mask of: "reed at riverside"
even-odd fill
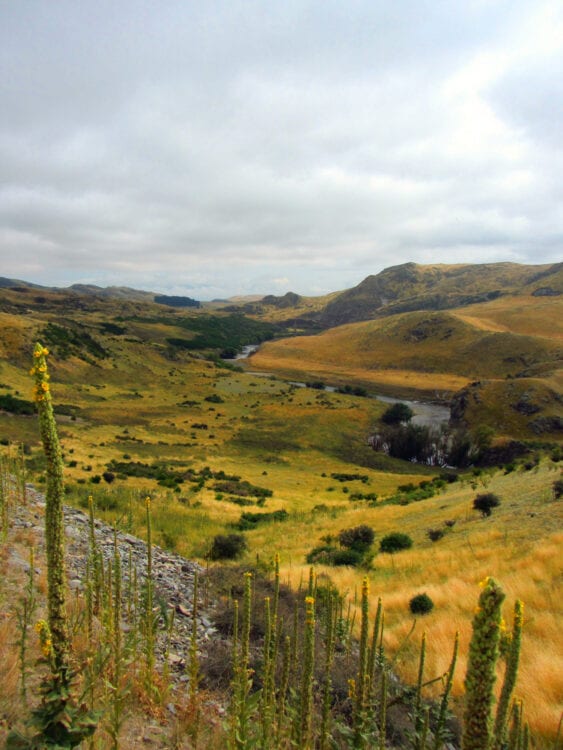
[[[167,707],[172,703],[176,718],[162,746],[194,748],[384,748],[393,746],[392,711],[400,705],[407,720],[402,742],[414,750],[443,747],[450,740],[449,701],[458,651],[457,640],[452,644],[451,661],[443,675],[425,674],[425,638],[421,642],[416,685],[402,687],[393,677],[393,663],[384,652],[384,610],[380,601],[373,623],[369,614],[369,580],[363,582],[359,607],[359,641],[354,640],[354,614],[334,588],[320,583],[312,569],[306,586],[295,596],[292,617],[281,616],[279,566],[274,560],[270,595],[257,602],[251,572],[244,577],[241,602],[233,600],[230,633],[230,687],[221,697],[227,710],[223,721],[210,709],[218,700],[201,684],[196,635],[197,587],[194,592],[192,638],[186,645],[188,682],[183,692],[172,684],[167,666],[156,658],[156,640],[169,641],[174,624],[166,610],[155,612],[150,507],[147,501],[147,568],[138,572],[129,560],[124,566],[116,547],[114,556],[104,560],[94,534],[94,504],[90,505],[90,541],[83,608],[69,612],[65,601],[64,548],[59,526],[62,516],[62,466],[50,401],[45,349],[37,344],[34,365],[38,411],[48,465],[46,541],[56,549],[48,557],[48,619],[37,628],[44,660],[37,668],[50,691],[33,711],[27,729],[22,720],[8,738],[8,748],[73,747],[81,743],[94,747],[128,747],[127,723],[142,709],[151,720],[171,724]],[[518,750],[534,746],[520,703],[513,701],[522,628],[522,605],[516,602],[512,633],[507,634],[500,615],[504,593],[494,579],[485,579],[474,621],[467,675],[462,749],[491,748]],[[2,529],[7,531],[14,502],[14,489],[2,469]],[[499,664],[505,663],[500,698],[495,708],[493,685]],[[437,682],[443,686],[438,702],[426,699],[426,689]],[[30,578],[29,598],[37,596]],[[20,488],[17,502],[23,502]]]

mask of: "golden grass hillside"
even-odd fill
[[[552,484],[561,475],[558,466],[549,460],[528,471],[482,473],[450,486],[435,497],[403,506],[380,504],[369,508],[363,502],[350,503],[339,487],[336,497],[325,510],[302,513],[298,523],[290,519],[283,524],[264,526],[248,533],[253,551],[266,556],[271,549],[281,548],[283,571],[295,584],[307,576],[306,553],[329,535],[336,536],[340,530],[366,524],[376,530],[375,550],[384,535],[400,530],[413,538],[414,548],[394,554],[375,554],[370,572],[371,612],[375,613],[378,596],[382,598],[386,613],[387,646],[393,654],[400,648],[399,671],[408,680],[416,679],[416,653],[423,630],[427,634],[429,674],[446,669],[455,632],[460,631],[462,656],[457,674],[455,691],[458,696],[462,693],[475,591],[488,574],[501,581],[508,594],[504,616],[509,624],[514,600],[519,597],[525,604],[526,622],[518,695],[524,699],[530,723],[538,732],[554,737],[563,705],[563,634],[560,627],[563,610],[563,562],[561,557],[563,506],[553,495]],[[350,567],[319,567],[318,574],[327,576],[353,598],[358,596],[364,572]],[[414,621],[407,608],[410,598],[425,591],[435,603],[434,611],[419,619],[410,642],[403,643]],[[502,502],[489,518],[484,518],[471,507],[474,497],[481,492],[495,492]],[[446,533],[438,542],[429,541],[428,529],[441,529]],[[351,492],[358,483],[349,482]]]
[[[98,513],[143,535],[143,499],[148,493],[153,499],[155,541],[193,558],[204,559],[214,535],[234,532],[242,513],[288,512],[285,522],[268,521],[244,533],[249,545],[244,561],[270,565],[274,552],[280,552],[284,576],[296,585],[309,574],[304,556],[324,538],[360,524],[369,524],[376,531],[376,546],[386,533],[399,530],[413,537],[413,549],[393,555],[376,555],[369,573],[373,612],[378,594],[386,606],[388,649],[396,652],[411,624],[407,601],[423,590],[434,599],[435,610],[416,625],[415,640],[424,626],[428,633],[430,668],[440,670],[449,658],[454,631],[460,629],[465,650],[478,582],[488,575],[495,575],[509,592],[509,605],[517,596],[525,600],[527,615],[520,689],[532,727],[543,735],[554,736],[561,707],[561,582],[561,502],[554,499],[552,488],[561,471],[549,458],[509,473],[473,473],[429,499],[406,505],[384,504],[400,485],[430,480],[438,470],[390,459],[369,449],[367,439],[386,407],[375,399],[300,388],[282,380],[228,369],[202,352],[170,346],[169,339],[196,336],[185,327],[195,313],[169,312],[139,303],[96,300],[88,303],[55,293],[44,303],[32,303],[15,293],[4,297],[0,324],[0,394],[29,400],[32,386],[29,370],[32,346],[50,321],[60,324],[63,309],[68,330],[77,333],[64,357],[54,348],[49,363],[70,501],[82,505],[93,493]],[[519,312],[499,300],[486,306],[445,313],[415,313],[343,327],[315,337],[294,338],[266,344],[251,361],[250,367],[288,374],[302,381],[315,376],[333,383],[361,383],[393,393],[422,393],[443,398],[486,369],[491,385],[483,385],[484,404],[503,404],[496,419],[513,417],[502,398],[506,387],[522,388],[532,402],[554,416],[561,385],[556,363],[560,344],[545,333],[539,318],[556,323],[557,298],[538,298],[541,308],[522,303]],[[28,478],[41,483],[44,470],[35,416],[0,411],[0,441],[26,444]],[[219,480],[211,474],[221,472],[273,493],[260,506],[255,498],[216,487]],[[353,598],[364,573],[356,568],[320,569]],[[501,505],[488,519],[471,510],[474,495],[489,490],[501,496]],[[164,481],[126,473],[135,464],[162,469]],[[399,661],[404,674],[411,677],[414,645],[404,646]],[[525,432],[528,416],[516,412],[505,433]],[[542,369],[542,377],[506,378],[513,368]],[[448,531],[437,543],[430,542],[426,532],[439,527]],[[377,494],[376,505],[350,498],[356,494]],[[527,361],[503,365],[504,357],[517,354]],[[459,694],[464,669],[460,664],[456,689]]]
[[[560,416],[562,344],[563,297],[526,297],[503,298],[487,303],[445,312],[416,312],[337,327],[315,336],[306,336],[265,343],[249,362],[253,369],[279,373],[304,380],[317,377],[332,382],[354,381],[388,393],[444,399],[474,381],[490,382],[491,398],[482,400],[482,407],[469,412],[466,417],[469,424],[477,424],[488,415],[488,424],[503,434],[533,438],[547,431],[552,439],[557,437],[558,430],[529,427],[531,413],[511,408],[520,400],[513,394],[525,392],[524,379],[531,378],[534,391],[541,391],[538,403],[543,417]]]

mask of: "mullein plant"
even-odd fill
[[[8,506],[9,502],[8,487],[8,474],[5,457],[0,455],[0,541],[4,541],[6,539],[8,528]]]
[[[30,723],[35,732],[31,737],[26,737],[16,731],[11,731],[6,744],[6,748],[44,748],[49,747],[70,748],[79,744],[94,732],[97,724],[97,717],[75,703],[71,690],[72,672],[70,666],[70,640],[67,626],[63,506],[64,490],[62,454],[53,411],[46,358],[48,350],[38,343],[34,347],[32,374],[35,380],[34,396],[39,418],[40,434],[47,463],[47,474],[45,520],[45,533],[47,564],[47,600],[48,622],[42,621],[39,631],[44,657],[50,668],[50,675],[44,679],[40,689],[42,696],[41,705],[33,711]]]
[[[465,681],[466,697],[462,743],[463,750],[489,750],[493,741],[492,708],[494,699],[493,689],[496,678],[496,667],[499,656],[499,648],[501,636],[501,606],[505,598],[504,592],[493,578],[489,577],[482,582],[483,591],[481,593],[473,622],[473,633],[470,646],[467,670]]]
[[[319,750],[327,750],[329,743],[331,725],[331,712],[332,672],[334,661],[336,638],[336,626],[339,604],[337,595],[334,590],[329,589],[328,598],[325,614],[325,650],[324,681],[322,697],[321,724],[319,742]]]
[[[444,683],[444,689],[441,699],[434,731],[434,739],[433,750],[440,750],[443,746],[447,738],[446,723],[449,699],[453,683],[453,679],[456,665],[459,643],[459,633],[456,632],[452,657],[448,670],[443,677]]]
[[[362,582],[361,603],[361,622],[359,652],[359,666],[355,689],[355,705],[354,716],[355,738],[355,747],[361,748],[365,747],[367,739],[365,733],[367,715],[369,668],[369,586],[367,577],[364,577]]]
[[[242,616],[242,627],[239,634],[238,619],[238,605],[235,610],[236,620],[236,629],[234,633],[233,662],[233,692],[230,710],[231,716],[231,726],[229,747],[241,750],[251,747],[252,715],[254,706],[250,698],[250,692],[252,685],[252,671],[249,666],[250,662],[250,634],[252,618],[252,573],[248,572],[244,574],[245,582]]]
[[[199,731],[201,720],[201,711],[198,692],[200,679],[200,674],[198,654],[197,631],[198,598],[199,590],[199,579],[197,569],[194,574],[192,616],[188,664],[189,684],[189,709],[191,717],[190,728],[189,732],[192,743],[192,747],[196,750],[198,743]]]
[[[16,616],[18,623],[20,633],[18,641],[20,669],[20,694],[25,705],[27,705],[27,686],[28,664],[27,658],[29,627],[33,618],[36,607],[36,601],[34,579],[34,552],[33,547],[30,547],[30,551],[28,577],[23,596],[20,599],[19,604],[16,608]]]
[[[312,747],[311,729],[313,706],[313,685],[315,650],[315,600],[313,596],[305,596],[305,628],[303,650],[303,664],[299,697],[299,704],[295,719],[294,732],[294,738],[296,746],[305,750]]]
[[[146,509],[147,537],[146,547],[147,551],[146,578],[145,583],[144,614],[143,631],[144,629],[145,681],[145,686],[147,694],[150,700],[156,697],[156,688],[154,680],[155,654],[155,617],[153,609],[154,593],[154,587],[152,573],[152,532],[151,509],[151,501],[148,496],[145,501]]]
[[[510,704],[516,681],[520,655],[523,620],[523,603],[517,599],[514,608],[513,628],[511,635],[505,639],[504,647],[506,663],[504,678],[496,714],[494,728],[494,750],[502,750],[506,743],[506,739]]]
[[[45,521],[45,531],[48,574],[48,622],[52,640],[55,671],[63,686],[68,686],[69,674],[68,664],[70,643],[67,627],[66,604],[66,583],[65,578],[63,508],[64,491],[62,454],[53,412],[46,358],[49,351],[37,342],[34,351],[34,365],[31,371],[35,378],[34,397],[38,412],[40,433],[47,462],[47,475]]]

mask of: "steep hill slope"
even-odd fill
[[[539,290],[546,294],[563,294],[563,280],[562,265],[528,266],[509,263],[449,265],[431,265],[423,266],[412,263],[402,265],[389,268],[377,275],[368,277],[355,287],[344,292],[327,304],[319,317],[319,322],[325,327],[417,310],[443,310],[492,300],[506,294],[514,294],[526,289],[530,294]]]
[[[548,433],[553,436],[561,435],[561,389],[560,376],[563,359],[563,296],[504,296],[492,302],[442,312],[411,312],[333,328],[321,334],[277,341],[263,346],[252,358],[251,365],[254,369],[281,372],[304,381],[316,377],[338,382],[353,380],[384,392],[446,399],[472,381],[490,381],[496,384],[487,389],[481,382],[476,396],[458,400],[458,417],[472,424],[485,421],[505,434],[522,437]],[[534,393],[540,388],[541,396],[531,396],[528,379],[534,379]],[[482,408],[475,408],[475,401],[482,403]],[[523,406],[530,399],[534,406]]]

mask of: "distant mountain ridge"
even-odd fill
[[[548,289],[550,294],[563,294],[563,264],[532,266],[509,263],[446,265],[418,265],[414,263],[407,263],[386,269],[377,275],[369,276],[356,286],[342,293],[327,305],[318,317],[323,328],[407,312],[426,310],[446,310],[492,300],[504,294],[528,293],[533,294],[537,288]]]
[[[534,296],[557,296],[563,293],[563,263],[532,265],[504,262],[485,264],[446,264],[424,265],[409,262],[387,268],[375,275],[369,275],[354,287],[322,297],[305,297],[290,291],[280,296],[270,294],[258,299],[232,298],[223,302],[231,304],[223,308],[225,312],[237,312],[254,317],[281,322],[306,330],[321,330],[353,322],[358,322],[406,312],[447,310],[493,300],[503,295],[518,294],[530,294]],[[189,297],[164,295],[123,286],[102,287],[94,285],[74,284],[67,288],[47,287],[25,281],[0,277],[0,288],[40,290],[64,292],[142,302],[150,301],[174,307],[200,307],[200,302]]]
[[[0,288],[19,290],[30,290],[50,292],[68,292],[80,295],[94,296],[141,302],[153,302],[172,307],[201,307],[199,301],[186,296],[170,296],[123,286],[116,286],[102,287],[97,285],[76,283],[66,287],[51,287],[20,280],[0,276]]]

